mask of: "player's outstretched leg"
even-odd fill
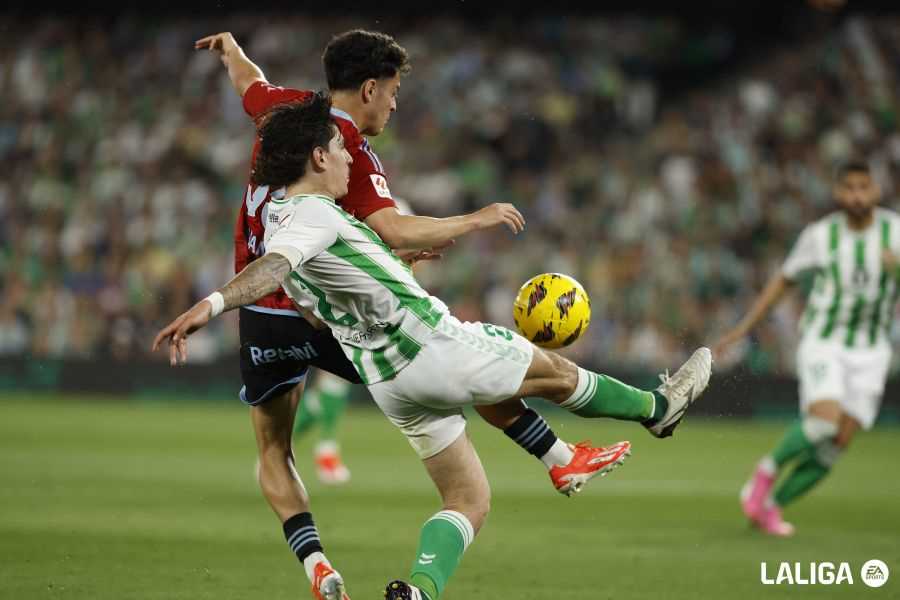
[[[593,447],[589,441],[585,441],[573,446],[573,458],[567,465],[557,465],[550,469],[549,474],[554,487],[561,493],[567,496],[580,492],[588,481],[597,476],[603,477],[625,462],[631,454],[631,444],[627,441],[621,441],[606,447]]]
[[[566,496],[579,492],[587,481],[598,475],[603,476],[621,464],[630,454],[630,443],[620,442],[609,447],[592,447],[589,442],[570,444],[559,438],[541,415],[526,405],[524,401],[513,401],[492,405],[480,405],[475,407],[476,411],[489,423],[500,429],[520,447],[540,460],[546,468],[555,489]]]
[[[531,365],[517,396],[538,396],[547,398],[579,416],[587,418],[610,418],[640,422],[656,437],[669,437],[683,418],[688,408],[706,388],[711,374],[712,357],[709,348],[700,348],[671,376],[667,373],[661,376],[662,384],[652,391],[638,389],[608,376],[591,372],[554,353],[535,347]]]
[[[657,438],[669,437],[683,418],[688,408],[705,389],[710,378],[712,359],[708,348],[700,348],[671,376],[667,373],[661,376],[662,384],[653,391],[640,390],[608,376],[591,372],[579,367],[578,378],[574,393],[559,405],[580,416],[589,418],[606,417],[640,422]]]

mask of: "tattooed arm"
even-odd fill
[[[217,291],[223,295],[224,304],[223,311],[231,310],[240,306],[248,305],[280,288],[285,278],[292,269],[289,260],[281,254],[269,253],[252,262],[228,283]]]
[[[288,259],[280,254],[272,252],[252,262],[228,283],[205,299],[199,302],[159,332],[154,340],[152,350],[157,350],[165,339],[169,339],[169,352],[171,365],[184,364],[187,358],[187,350],[186,341],[188,336],[204,326],[219,313],[252,303],[278,289],[292,268]]]

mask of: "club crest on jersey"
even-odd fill
[[[391,194],[387,185],[386,179],[382,175],[376,174],[370,174],[370,178],[371,180],[377,195],[384,198],[391,198]]]

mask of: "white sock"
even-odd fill
[[[544,463],[548,470],[556,466],[564,466],[570,463],[575,454],[566,442],[558,438],[551,448],[539,459]]]
[[[334,440],[324,440],[317,442],[314,451],[315,455],[326,454],[335,454],[339,452],[339,444]]]
[[[768,475],[773,475],[777,472],[777,467],[775,461],[770,455],[766,455],[768,456],[763,457],[758,464],[759,468],[764,471]]]
[[[313,552],[302,561],[308,578],[311,583],[314,583],[314,573],[315,565],[323,561],[326,565],[331,566],[328,560],[322,552]]]

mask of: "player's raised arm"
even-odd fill
[[[192,307],[160,331],[154,339],[152,350],[156,351],[165,339],[169,340],[170,365],[184,364],[187,359],[186,339],[189,335],[205,326],[210,320],[223,312],[254,302],[278,289],[291,269],[290,260],[281,254],[272,252],[248,265],[226,285]]]
[[[256,81],[266,81],[265,76],[260,68],[247,57],[230,32],[224,32],[202,38],[195,42],[195,50],[206,49],[215,52],[219,52],[221,60],[226,67],[231,82],[238,94],[242,97],[248,88]]]
[[[402,215],[393,207],[384,208],[373,213],[365,219],[365,223],[379,234],[382,239],[392,248],[415,249],[444,247],[457,237],[473,231],[506,225],[515,235],[524,230],[525,220],[521,213],[510,203],[495,203],[469,214],[444,218]]]
[[[715,356],[719,356],[733,344],[741,339],[754,329],[757,324],[766,316],[771,309],[783,296],[785,291],[794,283],[780,271],[771,277],[764,289],[755,300],[749,311],[739,323],[716,342],[713,350]]]

